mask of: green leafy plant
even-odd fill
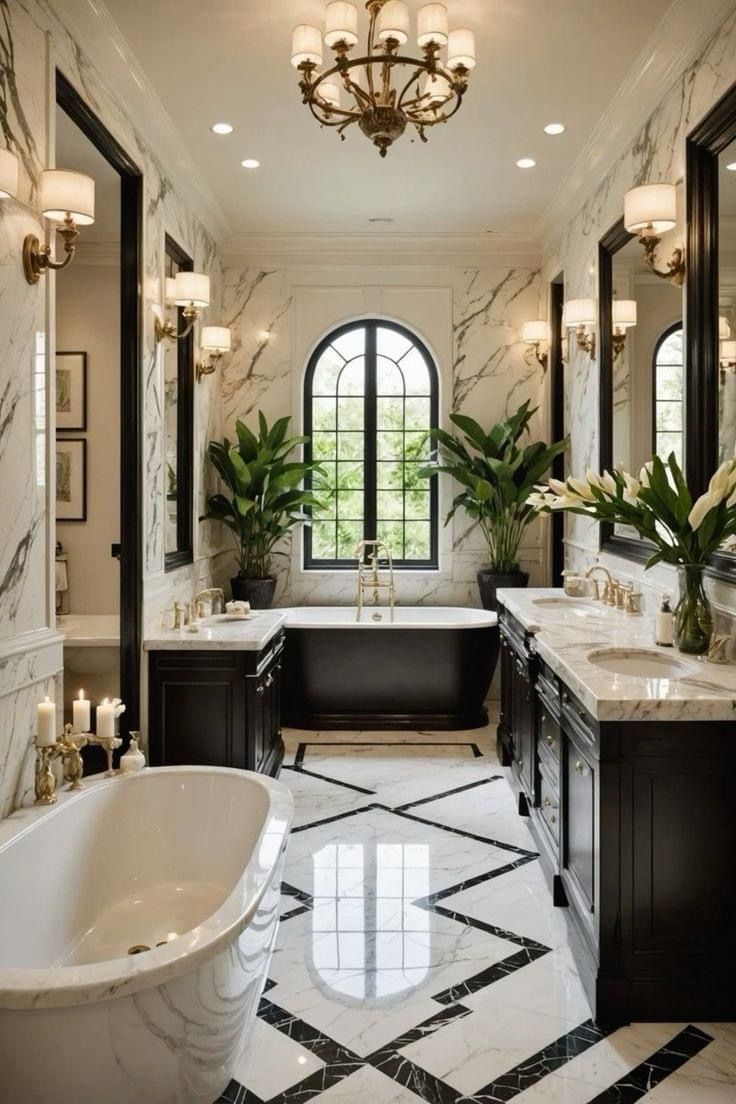
[[[553,461],[567,446],[566,439],[549,445],[539,441],[522,446],[521,440],[529,431],[529,424],[536,411],[527,400],[509,419],[497,423],[487,432],[471,417],[456,413],[450,419],[462,434],[462,440],[439,428],[430,432],[438,447],[438,458],[421,470],[424,477],[440,472],[448,473],[463,489],[455,498],[445,523],[449,523],[460,507],[479,525],[488,546],[491,569],[500,574],[515,574],[519,572],[519,548],[526,528],[539,513],[539,508],[529,502],[530,493],[549,469]]]
[[[324,485],[324,473],[319,464],[289,459],[309,438],[301,436],[287,437],[290,417],[280,418],[270,428],[263,414],[259,411],[257,435],[240,420],[236,423],[237,443],[227,439],[209,442],[208,455],[227,492],[209,496],[204,520],[215,520],[226,526],[232,534],[236,545],[240,577],[267,579],[272,573],[272,558],[275,547],[299,524],[310,520],[305,508],[323,508],[316,495]],[[305,481],[309,481],[310,489],[304,489]]]
[[[711,479],[708,490],[694,502],[674,453],[665,462],[657,455],[641,469],[638,478],[620,468],[600,474],[588,470],[584,479],[570,477],[566,481],[550,480],[548,486],[539,487],[528,500],[535,509],[546,511],[564,510],[614,524],[630,525],[656,548],[645,565],[649,568],[662,561],[677,565],[704,565],[716,550],[732,543],[736,537],[736,461],[729,461],[721,465]]]

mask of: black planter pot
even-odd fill
[[[276,578],[271,576],[262,579],[237,576],[231,579],[232,596],[235,601],[248,601],[252,609],[268,609],[272,606],[276,585]]]
[[[497,604],[496,591],[500,588],[525,588],[529,580],[529,572],[519,572],[511,574],[504,574],[498,573],[489,568],[478,571],[477,578],[482,604],[484,609],[495,612],[497,611]]]

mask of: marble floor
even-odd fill
[[[287,753],[282,778],[295,795],[296,816],[286,864],[280,931],[251,1046],[220,1104],[298,1104],[315,1099],[321,1104],[417,1104],[488,1104],[513,1100],[523,1104],[736,1104],[736,1024],[636,1024],[612,1032],[594,1024],[566,941],[564,918],[552,905],[525,822],[516,813],[512,793],[495,756],[492,728],[466,733],[286,733]]]

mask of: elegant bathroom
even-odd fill
[[[736,1098],[736,430],[736,0],[555,0],[216,0],[204,7],[185,0],[0,0],[0,493],[5,521],[0,538],[0,1104],[417,1104],[734,1104]]]

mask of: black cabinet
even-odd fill
[[[596,1019],[602,1022],[736,1020],[736,881],[733,877],[733,857],[736,852],[736,724],[732,722],[600,722],[590,715],[568,686],[534,654],[533,642],[506,610],[502,614],[502,714],[498,732],[499,752],[537,845],[556,905],[564,907],[571,946]]]
[[[153,651],[149,656],[149,758],[153,766],[197,764],[247,769],[275,775],[278,771],[283,755],[280,721],[280,676],[284,638],[281,630],[261,652],[208,650],[194,651]]]

